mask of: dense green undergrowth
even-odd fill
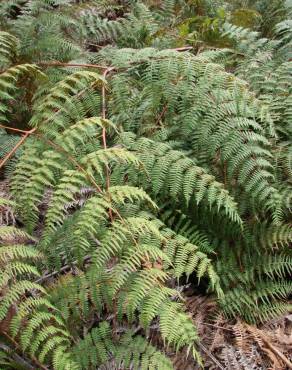
[[[1,298],[0,302],[1,362],[3,368],[80,369],[95,369],[110,363],[120,369],[173,369],[169,351],[183,351],[198,364],[202,363],[198,331],[184,303],[184,289],[190,283],[196,291],[216,299],[219,312],[229,319],[239,318],[250,324],[259,324],[290,310],[292,258],[291,251],[291,129],[292,109],[291,86],[291,53],[292,27],[288,2],[184,1],[79,1],[61,0],[15,1],[0,2],[0,97],[2,177],[8,178],[18,226],[4,224],[0,230]],[[149,338],[153,327],[159,333],[161,344],[156,346]],[[8,202],[3,198],[0,207]]]

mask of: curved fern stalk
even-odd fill
[[[103,166],[107,166],[114,162],[120,162],[121,164],[126,163],[136,168],[142,164],[136,156],[136,155],[124,149],[118,148],[109,148],[107,149],[101,149],[95,152],[92,152],[81,159],[81,164],[86,166],[86,171],[92,175],[96,175],[99,177],[103,178]]]
[[[148,233],[154,238],[153,243],[157,238],[156,243],[158,243],[165,239],[164,238],[159,231],[154,223],[144,218],[136,217],[130,217],[123,219],[114,221],[111,227],[105,235],[100,248],[96,251],[96,255],[94,258],[94,263],[99,267],[105,266],[106,262],[114,255],[119,255],[119,252],[123,250],[123,243],[127,243],[130,239],[134,245],[139,244],[139,239],[137,240],[135,239],[143,236]],[[154,248],[157,248],[154,243]]]
[[[149,207],[156,208],[156,206],[150,198],[142,189],[126,186],[118,186],[114,187],[111,187],[99,197],[94,197],[90,198],[81,211],[76,221],[78,225],[79,233],[81,239],[76,236],[77,240],[76,245],[82,246],[83,244],[82,239],[86,246],[86,239],[90,238],[98,237],[99,228],[101,228],[103,222],[107,220],[110,221],[110,215],[109,210],[111,210],[112,214],[116,215],[119,221],[124,225],[126,221],[120,216],[119,210],[127,203],[140,204],[144,204]],[[90,227],[88,224],[89,221]]]

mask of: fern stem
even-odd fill
[[[28,132],[27,130],[23,130],[15,128],[0,124],[0,127],[5,129],[13,131],[22,133],[26,134]]]
[[[106,98],[105,85],[103,82],[102,89],[102,118],[105,119],[106,119]],[[106,79],[107,75],[112,71],[116,69],[115,67],[107,67],[103,73],[103,78]],[[102,129],[105,130],[105,128]]]
[[[56,270],[51,273],[42,275],[42,276],[34,281],[35,283],[40,284],[42,283],[46,280],[50,278],[54,277],[63,273],[65,273],[69,272],[72,268],[73,266],[77,265],[78,261],[74,261],[70,264],[68,264],[64,266],[58,270]],[[83,258],[83,264],[85,264],[91,261],[91,256],[88,256],[88,255]]]
[[[16,353],[12,353],[14,352],[14,350],[5,344],[1,343],[0,344],[0,349],[11,356],[13,360],[21,366],[21,368],[23,368],[33,370],[36,368],[33,366],[20,356]]]
[[[285,356],[275,347],[270,343],[262,336],[262,339],[263,341],[270,349],[275,354],[286,364],[289,369],[292,369],[292,364],[290,360]]]
[[[203,326],[204,325],[212,327],[219,329],[221,329],[227,331],[233,332],[233,330],[231,329],[226,328],[222,326],[214,325],[209,323],[203,322]]]
[[[103,69],[106,71],[114,69],[113,67],[103,66],[98,64],[94,64],[70,63],[66,63],[57,61],[53,61],[49,62],[42,61],[34,64],[47,67],[73,67],[92,68]],[[180,52],[189,51],[193,49],[193,47],[191,46],[183,46],[185,47],[174,48],[168,50]]]
[[[259,335],[262,340],[267,347],[277,356],[284,362],[289,369],[292,369],[292,364],[290,360],[282,353],[268,341],[267,337],[259,330],[256,328],[251,327],[250,325],[246,324],[250,332],[254,332]]]
[[[106,119],[106,96],[105,83],[103,83],[102,86],[102,118],[105,119]],[[106,183],[107,191],[109,190],[110,184],[110,179],[109,168],[107,164],[106,166]],[[105,150],[107,148],[106,137],[106,129],[104,126],[102,130],[102,134],[103,146]],[[103,72],[103,76],[105,80],[107,76],[114,68],[113,67],[109,67]],[[113,220],[112,210],[110,209],[109,209],[109,216],[112,223]]]
[[[42,136],[41,134],[37,133],[36,136],[37,136],[48,144],[53,147],[59,152],[65,155],[68,160],[73,164],[75,165],[77,169],[84,173],[86,177],[92,185],[96,188],[99,193],[102,193],[102,189],[100,187],[95,181],[93,177],[73,158],[66,150],[52,141]]]
[[[20,350],[20,346],[19,345],[7,332],[3,331],[2,333],[15,347],[15,348]],[[49,370],[49,368],[48,368],[39,362],[37,358],[35,356],[31,355],[30,357],[35,364],[40,368],[43,370]]]
[[[225,369],[213,354],[207,350],[207,349],[202,343],[198,343],[199,346],[203,352],[205,352],[206,355],[212,360],[215,365],[217,365],[220,370],[224,370]]]
[[[155,125],[158,125],[161,119],[163,119],[164,116],[166,112],[168,107],[167,104],[165,104],[155,123]]]
[[[76,67],[89,68],[104,69],[106,70],[110,67],[94,64],[90,64],[72,63],[64,63],[58,61],[54,62],[41,62],[35,63],[40,66],[53,67]]]
[[[0,169],[4,166],[6,162],[10,159],[21,145],[22,145],[29,135],[35,132],[36,128],[32,128],[34,129],[27,131],[14,147],[3,159],[0,163]]]
[[[180,47],[172,49],[168,49],[171,50],[179,52],[189,51],[193,49],[193,47],[191,46],[183,46],[185,47]]]

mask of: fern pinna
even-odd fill
[[[24,231],[9,227],[1,230],[0,264],[2,268],[0,314],[4,345],[1,349],[1,361],[10,361],[8,351],[23,352],[24,360],[38,368],[71,369],[94,369],[112,364],[118,368],[149,369],[173,369],[168,353],[183,349],[200,364],[199,339],[196,328],[186,309],[180,287],[187,281],[195,286],[207,281],[205,292],[215,297],[226,317],[240,317],[251,323],[262,322],[290,309],[287,299],[292,290],[288,278],[292,271],[290,197],[291,183],[290,137],[291,101],[289,46],[291,42],[289,23],[277,24],[273,41],[263,41],[258,35],[225,23],[220,32],[229,39],[232,48],[195,54],[173,50],[159,50],[160,41],[159,28],[172,22],[176,11],[172,1],[165,5],[165,15],[151,11],[142,3],[125,19],[114,21],[97,19],[95,11],[79,9],[84,23],[80,29],[89,43],[95,31],[100,42],[115,41],[120,46],[144,47],[156,34],[158,46],[138,49],[105,46],[97,53],[83,52],[74,32],[70,43],[62,39],[51,56],[40,39],[39,50],[26,39],[20,42],[7,32],[0,32],[0,53],[1,119],[10,122],[14,112],[11,102],[24,95],[30,138],[23,145],[11,177],[11,190]],[[27,17],[31,18],[31,30],[47,15],[50,5],[39,1],[35,8],[28,1],[21,16],[15,22],[18,37]],[[258,77],[251,65],[255,50],[242,51],[250,37],[259,56],[267,47],[270,56],[260,61],[263,67]],[[45,41],[53,27],[75,30],[75,23],[55,15],[42,32]],[[151,343],[151,330],[158,329],[164,348]],[[123,32],[133,25],[136,33],[130,41]],[[80,54],[81,62],[69,61],[73,51]],[[27,59],[28,52],[34,63],[17,63]],[[54,57],[64,52],[66,57],[55,62]],[[47,65],[38,56],[51,58]],[[141,19],[147,27],[141,35]],[[231,72],[230,65],[236,66],[235,73]],[[23,50],[26,41],[30,50]]]

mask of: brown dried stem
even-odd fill
[[[22,137],[10,152],[6,154],[6,155],[2,160],[0,163],[0,169],[4,166],[7,161],[12,157],[17,150],[24,142],[27,138],[27,137],[35,132],[36,128],[34,128],[30,130],[25,132],[25,133]]]
[[[109,69],[107,68],[109,67],[96,64],[90,64],[72,63],[64,63],[58,61],[54,61],[50,62],[41,62],[35,63],[40,66],[51,67],[78,67],[87,68],[104,69]]]
[[[4,332],[1,333],[16,347],[14,348],[21,350],[20,346],[19,345],[8,333],[4,331]],[[38,359],[34,356],[30,356],[30,357],[32,360],[40,369],[45,370],[49,370],[48,368],[38,361]]]
[[[103,83],[102,88],[102,118],[105,119],[106,119],[106,92],[105,83]],[[110,185],[110,173],[108,165],[106,165],[106,186],[108,192]],[[103,145],[104,149],[107,149],[106,134],[106,129],[107,128],[103,127],[102,134]],[[103,77],[105,80],[107,76],[113,69],[114,71],[114,67],[108,67],[103,73]],[[113,220],[113,218],[112,211],[110,208],[109,213],[109,215],[112,222]]]

